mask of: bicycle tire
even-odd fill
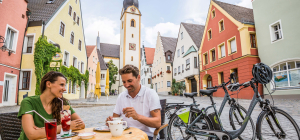
[[[170,120],[169,123],[169,127],[167,129],[167,135],[168,140],[175,140],[172,137],[172,129],[171,129],[174,123],[174,121],[182,121],[180,122],[184,123],[177,115],[173,115]],[[206,139],[207,140],[212,140],[212,138],[203,136],[204,138],[205,139],[200,139],[195,137],[189,136],[185,133],[186,128],[185,126],[184,130],[181,130],[183,134],[184,133],[186,135],[181,137],[184,139],[188,139],[193,138],[198,140],[202,140]],[[207,123],[206,125],[208,126],[208,130],[209,129],[213,128],[212,124],[211,124],[209,119],[205,116],[204,119]],[[176,138],[178,138],[177,136]]]
[[[247,110],[242,106],[238,104],[237,104],[238,106],[232,106],[230,109],[229,113],[229,117],[230,123],[234,131],[240,128],[244,120],[243,118],[246,116],[247,112]],[[250,117],[249,121],[245,129],[240,136],[237,137],[241,140],[255,140],[255,126],[253,121],[251,117]],[[251,134],[245,134],[244,132],[251,128],[249,128],[249,124],[251,125],[252,131],[252,136],[251,138]],[[237,108],[239,107],[242,112],[238,112]],[[237,119],[239,118],[240,120]],[[238,113],[235,113],[236,112]],[[237,127],[238,126],[240,127]]]
[[[287,118],[288,121],[290,121],[293,126],[294,130],[295,128],[295,133],[291,134],[292,130],[291,132],[290,129],[288,133],[285,133],[288,135],[286,136],[296,136],[293,138],[288,138],[286,139],[293,140],[300,140],[300,132],[299,127],[295,121],[289,114],[284,111],[280,109],[277,109],[273,108],[273,111],[275,111],[275,115],[279,124],[285,124],[280,126],[287,126],[287,123],[289,122],[285,122],[283,123],[281,118],[279,118],[279,114],[286,118]],[[263,111],[259,117],[258,119],[257,126],[257,138],[260,140],[271,139],[263,135],[273,136],[272,140],[277,138],[278,140],[278,137],[272,132],[269,134],[266,133],[268,129],[272,129],[270,127],[270,125],[268,124],[264,125],[264,129],[262,129],[263,121],[267,119],[265,118],[269,113],[269,111]],[[268,117],[271,122],[270,122],[275,124],[275,122],[272,117]],[[281,128],[287,132],[286,128]],[[275,125],[272,126],[274,126],[278,129],[279,128]]]

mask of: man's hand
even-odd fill
[[[106,125],[109,126],[107,122],[108,121],[113,121],[113,116],[109,116],[106,120]]]
[[[71,129],[71,130],[75,130],[80,129],[84,126],[81,126],[84,124],[82,120],[80,119],[75,120],[71,121],[71,127],[70,125]]]
[[[124,113],[126,117],[130,118],[131,116],[134,120],[138,120],[139,118],[139,114],[137,114],[137,113],[133,107],[126,107],[128,108],[123,108],[123,115]]]

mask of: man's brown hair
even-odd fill
[[[139,70],[136,66],[128,64],[126,65],[121,69],[120,68],[119,73],[120,75],[132,73],[133,76],[137,78],[139,74]]]

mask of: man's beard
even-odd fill
[[[130,86],[126,89],[129,91],[127,92],[132,92],[136,89],[132,86]],[[130,90],[128,88],[132,88]]]

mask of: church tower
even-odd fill
[[[131,64],[139,68],[140,69],[140,57],[141,33],[141,14],[139,10],[139,4],[138,0],[124,0],[123,3],[123,8],[121,13],[120,36],[120,69],[124,67],[127,64]],[[122,85],[122,81],[120,81],[121,86]]]

